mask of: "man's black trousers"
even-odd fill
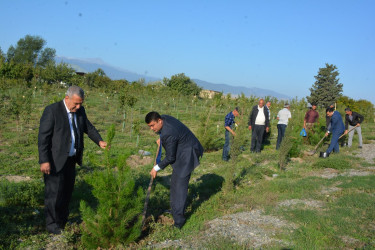
[[[263,140],[263,136],[265,131],[265,125],[254,125],[252,129],[251,147],[251,152],[260,152]]]
[[[72,194],[74,186],[75,180],[75,166],[76,162],[75,157],[68,157],[68,159],[62,170],[56,173],[52,172],[48,175],[44,173],[45,191],[45,205],[46,227],[47,231],[52,232],[58,229],[63,229],[68,219],[69,213],[68,207]]]
[[[188,186],[191,174],[185,177],[180,177],[175,173],[177,172],[173,170],[171,179],[170,196],[170,200],[171,210],[173,217],[174,221],[174,225],[180,228],[184,225],[186,218],[185,220],[184,214],[186,206],[186,203],[188,191]]]

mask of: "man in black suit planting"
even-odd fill
[[[190,130],[181,122],[172,116],[162,115],[156,112],[150,112],[145,116],[145,121],[150,128],[152,130],[160,135],[160,141],[165,150],[166,154],[165,158],[158,164],[154,166],[150,172],[150,174],[154,179],[157,175],[157,172],[169,165],[171,165],[173,169],[171,180],[170,195],[170,203],[175,227],[180,228],[184,225],[185,221],[184,213],[185,211],[189,180],[192,172],[199,164],[199,160],[203,153],[203,148],[200,142]]]

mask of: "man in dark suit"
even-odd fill
[[[343,123],[341,115],[339,112],[334,110],[335,109],[330,107],[326,109],[326,115],[330,117],[331,117],[329,129],[325,134],[326,138],[329,134],[332,134],[332,136],[330,144],[326,152],[328,155],[333,151],[336,153],[340,152],[339,151],[339,145],[338,141],[340,136],[344,133],[345,129],[344,123]]]
[[[166,166],[171,165],[173,170],[171,178],[170,197],[170,203],[175,227],[180,228],[184,225],[185,221],[184,215],[188,190],[188,185],[192,171],[199,165],[199,159],[203,154],[203,148],[200,142],[190,130],[181,122],[175,118],[167,115],[161,115],[156,112],[150,112],[145,116],[145,121],[152,130],[160,135],[160,141],[165,150],[166,154],[165,158],[158,164],[153,167],[150,174],[154,179],[157,175],[157,171],[165,168]]]
[[[251,147],[251,152],[254,152],[259,153],[261,150],[261,148],[263,140],[264,132],[268,132],[269,130],[269,115],[268,110],[264,105],[264,100],[260,98],[259,103],[259,104],[254,106],[249,117],[248,128],[252,132]]]
[[[359,137],[359,148],[362,148],[363,142],[362,143],[361,126],[362,121],[363,123],[364,118],[360,113],[354,112],[348,107],[345,110],[346,115],[345,116],[345,134],[349,134],[348,143],[348,147],[351,147],[354,134],[355,130],[356,131]]]
[[[61,101],[50,105],[46,107],[40,120],[38,140],[39,159],[40,169],[44,174],[45,190],[45,204],[46,226],[47,231],[54,234],[60,234],[68,219],[69,213],[68,207],[73,191],[75,179],[75,163],[82,164],[82,157],[84,146],[83,133],[88,134],[89,138],[104,149],[107,145],[102,139],[99,133],[86,117],[85,109],[82,105],[84,98],[84,91],[80,88],[76,86],[71,86],[67,91],[65,98]]]

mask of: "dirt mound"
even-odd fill
[[[11,182],[17,182],[15,183],[26,181],[30,181],[31,179],[31,177],[26,176],[26,177],[24,176],[11,175],[7,176],[1,176],[0,178],[6,179]]]
[[[153,159],[149,156],[143,156],[135,155],[131,155],[127,160],[127,165],[133,168],[135,168],[141,166],[147,165],[152,163]]]

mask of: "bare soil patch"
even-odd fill
[[[375,157],[375,144],[373,143],[369,144],[363,144],[363,148],[361,149],[357,149],[359,150],[359,154],[356,156],[363,158],[368,162],[371,163],[375,163],[374,161]]]
[[[151,164],[153,160],[150,156],[143,156],[135,155],[131,155],[126,161],[127,165],[133,168],[134,168],[146,165]]]
[[[316,200],[306,200],[294,199],[290,199],[292,200],[287,200],[283,201],[278,204],[279,207],[301,207],[307,209],[321,208],[324,207],[324,202]]]
[[[7,176],[1,176],[0,178],[5,179],[11,182],[16,182],[16,183],[25,181],[29,181],[32,180],[31,177],[26,176],[25,178],[25,176],[9,175]]]

